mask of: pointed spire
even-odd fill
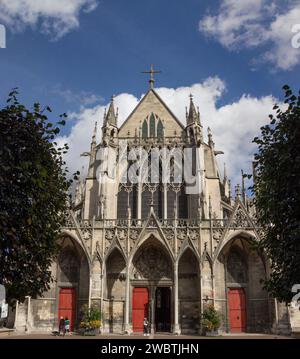
[[[208,144],[210,147],[214,147],[214,143],[212,137],[212,132],[209,126],[207,130],[208,136]]]
[[[239,199],[240,199],[241,193],[241,191],[240,184],[237,184],[235,188],[236,200]]]
[[[189,125],[195,123],[200,124],[199,112],[197,112],[193,101],[193,96],[194,95],[190,94],[190,102],[189,111],[187,115],[187,125]]]
[[[242,185],[242,200],[245,205],[246,203],[246,195],[245,180],[245,175],[243,170],[241,169]]]
[[[92,144],[95,145],[96,143],[97,128],[97,122],[96,120],[93,133],[92,138]]]
[[[231,181],[229,178],[228,183],[228,188],[229,186],[228,195],[229,203],[231,203],[231,198],[232,200],[231,196],[232,198],[231,187]]]
[[[228,181],[227,180],[227,173],[226,164],[224,161],[224,182]]]
[[[108,111],[107,110],[107,114],[105,111],[105,125],[109,125],[108,124],[116,126],[117,124],[117,117],[115,113],[114,106],[114,96],[112,96]]]

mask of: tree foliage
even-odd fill
[[[286,84],[283,88],[285,92],[285,110],[276,105],[273,108],[275,115],[269,115],[270,123],[261,128],[261,135],[253,140],[258,146],[258,150],[254,157],[255,173],[254,183],[255,201],[258,220],[264,229],[264,235],[260,245],[271,261],[271,276],[265,283],[266,289],[275,297],[284,302],[289,302],[295,293],[291,291],[293,285],[300,283],[300,95],[296,96]]]
[[[6,287],[8,299],[17,299],[22,301],[26,295],[34,297],[41,294],[48,289],[51,282],[50,266],[57,253],[56,237],[64,220],[64,214],[67,210],[68,196],[67,191],[72,181],[68,179],[62,156],[68,149],[66,143],[62,148],[58,148],[55,139],[65,122],[65,114],[61,115],[59,120],[55,125],[49,122],[47,115],[52,111],[49,107],[42,109],[39,103],[35,103],[31,111],[19,103],[17,97],[18,93],[15,88],[9,95],[6,107],[0,109],[0,282]]]
[[[205,308],[202,314],[202,325],[205,330],[211,331],[216,330],[220,327],[221,323],[221,317],[220,315],[216,310],[213,305],[210,305],[206,308]]]

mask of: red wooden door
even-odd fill
[[[243,288],[230,288],[228,294],[229,309],[229,313],[230,331],[234,333],[246,332],[246,303],[245,292]]]
[[[133,289],[132,310],[132,317],[133,331],[136,332],[143,332],[143,323],[145,316],[149,321],[148,315],[149,297],[148,288],[137,287]]]
[[[75,288],[62,288],[60,289],[59,298],[59,309],[58,311],[59,321],[61,317],[62,317],[66,318],[67,316],[70,321],[70,331],[72,331],[74,327],[76,308],[76,295]]]

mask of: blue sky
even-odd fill
[[[210,77],[218,77],[226,86],[215,99],[217,109],[239,102],[244,94],[260,100],[267,96],[281,97],[282,93],[281,87],[286,83],[299,90],[300,48],[293,49],[290,43],[293,34],[290,29],[294,23],[300,23],[300,10],[299,1],[288,0],[285,7],[280,6],[281,1],[257,0],[246,0],[242,2],[230,0],[215,1],[191,0],[182,1],[154,0],[67,0],[75,6],[67,11],[66,0],[39,1],[25,0],[26,12],[19,6],[14,6],[18,0],[2,0],[0,7],[0,24],[4,24],[7,30],[6,49],[0,49],[0,102],[3,106],[10,88],[19,87],[22,100],[28,105],[36,101],[52,107],[55,113],[68,112],[82,114],[85,109],[107,104],[112,94],[131,94],[138,98],[147,90],[147,75],[141,74],[152,63],[163,72],[156,76],[156,86],[169,88],[188,87],[194,84],[201,84]],[[66,128],[64,134],[68,137],[76,121],[76,117]],[[289,26],[284,29],[280,21]],[[281,59],[288,54],[286,61]]]

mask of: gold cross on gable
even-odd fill
[[[150,69],[149,71],[144,71],[141,73],[145,73],[150,74],[150,78],[149,82],[151,90],[154,86],[154,74],[158,73],[162,73],[161,72],[160,70],[154,70],[153,65],[154,64],[151,64]]]

